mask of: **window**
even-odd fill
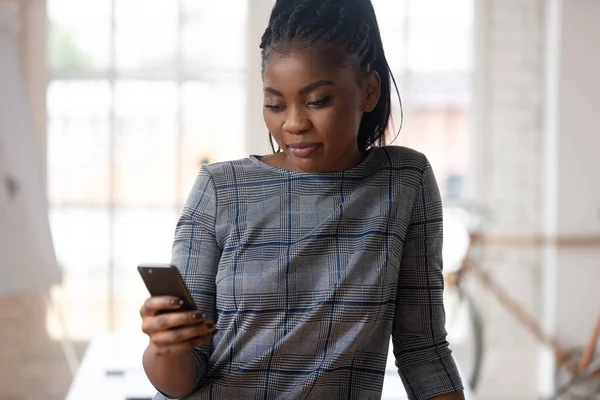
[[[69,333],[73,339],[88,340],[100,331],[112,329],[139,329],[138,309],[147,293],[135,267],[142,261],[168,262],[176,222],[200,166],[204,162],[243,157],[242,140],[245,134],[246,0],[96,0],[92,2],[73,0],[48,0],[50,22],[49,59],[52,76],[48,89],[48,181],[51,223],[57,255],[64,273],[64,285],[54,295],[65,315]],[[55,335],[61,334],[55,321],[50,320],[50,330]]]
[[[447,198],[457,198],[464,195],[463,185],[468,166],[469,142],[469,111],[471,95],[473,16],[473,0],[458,0],[450,2],[441,0],[405,0],[399,1],[373,0],[383,38],[385,51],[398,84],[405,115],[404,124],[395,144],[405,145],[425,153],[433,166],[443,196]],[[399,112],[396,104],[394,128],[398,129]]]

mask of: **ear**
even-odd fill
[[[381,94],[381,78],[377,71],[371,71],[364,76],[363,81],[364,94],[363,109],[364,112],[372,112],[376,107],[379,101]]]

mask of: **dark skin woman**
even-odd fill
[[[209,165],[201,169],[176,229],[173,257],[201,312],[178,312],[179,299],[153,296],[142,306],[143,331],[151,338],[143,359],[147,376],[159,391],[156,398],[217,399],[380,399],[390,337],[399,373],[410,399],[463,400],[462,384],[446,341],[442,295],[442,211],[439,191],[427,159],[415,150],[384,145],[391,107],[391,77],[374,11],[369,0],[277,0],[262,41],[265,124],[277,148],[272,155]]]

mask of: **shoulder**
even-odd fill
[[[422,153],[410,148],[402,146],[384,146],[386,147],[375,148],[371,151],[375,151],[378,159],[387,166],[395,169],[399,168],[403,170],[413,170],[416,172],[424,173],[427,168],[429,168],[429,162],[426,156]]]
[[[255,168],[255,164],[248,158],[205,164],[201,167],[201,172],[212,178],[216,182],[226,179],[230,179],[232,174],[240,173],[244,172],[245,174],[249,169]]]
[[[185,206],[197,209],[199,204],[205,203],[220,204],[223,202],[227,203],[227,199],[234,196],[236,187],[242,183],[248,181],[248,171],[252,171],[253,163],[249,158],[208,164],[202,165],[193,184]],[[254,175],[259,176],[259,174],[250,172],[250,175]]]
[[[259,162],[251,158],[244,158],[235,160],[206,164],[202,166],[197,180],[195,186],[199,185],[203,185],[207,183],[218,193],[232,189],[236,187],[252,187],[254,183],[258,183],[265,179],[268,172],[260,166]]]
[[[425,187],[434,189],[438,187],[430,163],[426,156],[422,153],[413,149],[401,146],[387,146],[375,149],[376,153],[375,156],[379,163],[379,170],[385,174],[385,171],[389,171],[389,177],[388,184],[391,184],[400,191],[408,190],[417,193],[421,188]]]
[[[206,164],[203,165],[203,168],[207,170],[211,175],[216,176],[225,173],[233,168],[247,168],[253,165],[250,158],[243,158],[241,159],[231,160]]]

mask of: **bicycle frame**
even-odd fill
[[[477,245],[481,245],[485,243],[485,236],[475,233],[469,235],[471,239],[467,253],[460,268],[456,271],[454,279],[458,281],[467,273],[473,272],[478,279],[482,284],[509,312],[516,319],[531,333],[535,336],[537,340],[551,348],[555,355],[556,361],[562,366],[570,372],[574,374],[579,374],[586,370],[590,365],[600,337],[600,314],[599,312],[594,330],[579,362],[574,361],[572,356],[558,341],[555,337],[544,332],[538,320],[531,315],[518,301],[508,294],[479,263],[471,259],[472,249]],[[600,372],[596,371],[594,375],[600,375]]]

